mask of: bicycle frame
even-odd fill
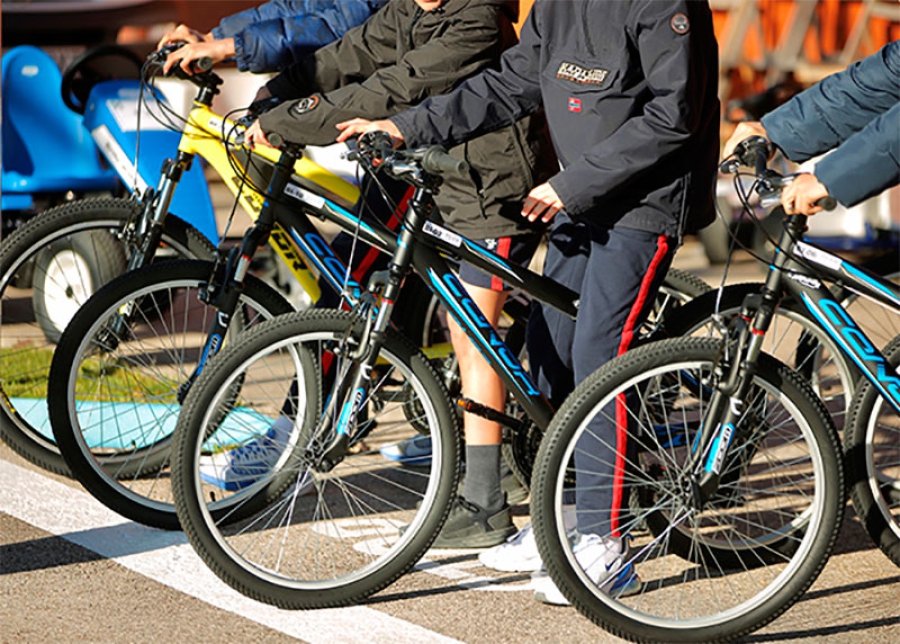
[[[521,291],[549,304],[574,318],[577,312],[577,294],[550,279],[513,264],[475,243],[428,220],[433,204],[429,190],[434,187],[427,178],[421,177],[412,198],[395,245],[389,269],[373,277],[373,287],[383,286],[379,302],[360,300],[371,332],[363,347],[352,351],[362,359],[347,391],[355,392],[345,402],[331,396],[324,418],[334,418],[334,442],[322,456],[322,464],[336,463],[346,453],[358,409],[365,399],[368,381],[376,365],[382,337],[388,326],[391,313],[403,279],[412,267],[422,277],[516,398],[533,422],[544,431],[549,426],[553,410],[518,359],[505,344],[491,324],[473,301],[444,257],[449,257],[467,262],[518,287]]]
[[[774,286],[780,286],[804,305],[845,354],[850,357],[862,373],[892,406],[900,413],[900,378],[895,370],[885,359],[881,352],[835,298],[833,293],[822,284],[822,280],[843,282],[844,288],[871,299],[900,314],[900,287],[814,244],[795,240],[790,234],[783,234],[781,246],[786,251],[777,254],[768,278]]]

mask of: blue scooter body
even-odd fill
[[[83,117],[69,109],[62,100],[60,90],[62,75],[54,60],[37,47],[21,46],[9,50],[2,58],[2,211],[31,211],[36,207],[35,199],[43,196],[116,190],[122,184],[132,191],[135,185],[134,154],[138,139],[136,115],[140,89],[139,80],[102,81],[92,89]],[[218,240],[214,211],[201,165],[198,161],[183,177],[176,191],[170,210],[197,228],[215,244]],[[145,112],[141,117],[137,184],[142,190],[147,184],[156,188],[163,160],[175,156],[181,134],[163,128]],[[109,165],[102,162],[101,151]]]
[[[97,84],[91,91],[84,114],[84,125],[89,131],[97,146],[129,190],[134,190],[137,172],[137,187],[142,191],[149,187],[157,188],[163,161],[175,156],[181,136],[181,132],[173,132],[154,119],[151,113],[159,114],[160,110],[156,103],[165,99],[158,93],[154,96],[145,88],[143,98],[151,107],[140,108],[140,83],[133,80],[116,80]],[[219,241],[214,212],[201,162],[197,160],[192,165],[191,169],[183,175],[174,195],[169,211],[193,225],[215,244]],[[135,151],[137,147],[139,155],[135,164]]]

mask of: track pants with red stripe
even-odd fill
[[[676,248],[676,240],[658,234],[623,228],[610,229],[572,220],[563,211],[557,215],[551,233],[544,274],[580,294],[578,314],[575,320],[547,306],[536,306],[529,321],[528,339],[529,359],[537,384],[557,409],[576,385],[611,359],[633,346],[641,326],[652,309],[655,297],[669,267]],[[599,414],[577,446],[575,461],[577,472],[575,499],[579,532],[618,536],[628,495],[626,482],[629,463],[634,463],[634,441],[629,439],[626,418],[626,401],[619,401],[604,414]]]

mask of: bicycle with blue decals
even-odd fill
[[[523,410],[522,414],[485,409],[466,399],[457,404],[497,421],[516,434],[547,427],[553,412],[517,357],[472,301],[448,260],[466,261],[573,317],[577,314],[577,295],[552,280],[521,267],[429,220],[441,173],[464,171],[465,163],[436,149],[393,152],[386,137],[368,136],[360,140],[359,153],[369,166],[378,158],[378,169],[415,186],[388,268],[374,275],[365,294],[347,311],[309,311],[280,316],[250,330],[210,362],[189,392],[175,431],[172,472],[175,501],[181,525],[199,554],[221,578],[248,596],[289,609],[334,606],[356,602],[391,583],[415,564],[437,536],[456,493],[459,473],[459,421],[444,383],[426,357],[391,325],[391,320],[404,298],[400,285],[415,272],[470,337]],[[295,355],[311,355],[323,372],[321,410],[310,424],[293,413],[296,389],[307,377]],[[381,449],[418,432],[431,436],[432,454],[418,464],[402,464],[382,456]],[[270,480],[288,475],[294,479],[286,492],[270,506],[245,514],[237,525],[226,522],[228,511],[236,511]],[[279,441],[270,433],[264,442],[251,427],[236,431],[243,418],[263,419],[263,426],[291,429]]]
[[[209,160],[256,221],[239,247],[219,253],[216,265],[205,263],[168,264],[130,272],[81,306],[61,338],[53,359],[48,388],[49,414],[55,438],[71,471],[91,493],[107,506],[136,521],[162,528],[178,528],[168,480],[168,445],[180,405],[191,383],[227,338],[258,321],[288,310],[282,299],[247,273],[265,243],[272,247],[312,300],[318,299],[320,282],[353,303],[361,296],[364,268],[380,253],[386,257],[396,249],[396,227],[408,207],[409,190],[386,225],[363,206],[359,215],[349,209],[359,192],[306,159],[299,149],[288,148],[282,153],[261,147],[252,155],[239,146],[241,124],[231,124],[210,111],[207,104],[219,83],[212,72],[201,72],[189,78],[201,88],[175,159],[166,164],[160,186],[144,205],[150,217],[149,229],[164,228],[166,205],[182,173],[197,154]],[[393,321],[434,360],[449,388],[458,387],[454,359],[445,333],[438,301],[416,275],[410,275]],[[668,275],[658,302],[658,311],[670,310],[710,287],[693,276],[674,270]],[[356,255],[366,255],[350,269],[334,251],[314,220],[321,220],[354,236]],[[528,304],[512,297],[505,310],[521,344]],[[535,436],[508,444],[509,460],[516,460],[516,452],[534,451]]]
[[[894,312],[900,311],[899,286],[802,239],[806,216],[787,216],[763,287],[747,297],[721,338],[676,338],[650,343],[608,363],[579,386],[555,417],[538,453],[532,490],[532,507],[537,544],[548,572],[560,590],[586,617],[623,638],[643,642],[703,642],[735,640],[773,620],[797,601],[822,570],[833,547],[842,518],[845,498],[844,458],[830,414],[803,375],[760,350],[781,302],[789,297],[801,305],[846,360],[851,361],[865,377],[854,395],[845,429],[850,484],[861,520],[888,556],[897,564],[900,520],[897,502],[900,390],[896,368],[900,360],[900,337],[880,352],[825,284],[838,282]],[[565,525],[576,518],[579,531],[623,542],[622,571],[641,582],[626,595],[575,548]],[[755,189],[762,199],[775,203],[789,180],[766,167],[770,143],[759,137],[743,142],[719,169],[732,174],[743,164],[754,168]],[[614,522],[593,520],[590,495],[603,488],[630,491]],[[601,455],[605,453],[617,454],[614,464]]]

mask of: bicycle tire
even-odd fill
[[[868,380],[862,380],[853,400],[848,418],[848,430],[844,435],[849,484],[854,508],[863,525],[873,541],[896,566],[900,567],[900,471],[900,416]],[[896,336],[883,351],[885,357],[894,368],[900,366],[900,336]]]
[[[170,489],[170,441],[180,407],[178,391],[202,356],[210,322],[218,310],[196,297],[206,286],[214,264],[198,260],[179,260],[154,264],[126,274],[102,288],[79,311],[64,332],[54,356],[49,378],[50,418],[56,440],[72,473],[92,495],[112,510],[139,523],[163,529],[180,528]],[[275,290],[249,275],[224,343],[248,325],[294,310]],[[109,328],[120,312],[130,308],[134,315],[116,329]],[[151,300],[151,308],[139,303]]]
[[[293,376],[283,352],[297,346],[306,347],[330,375],[325,391],[340,390],[346,367],[356,362],[329,351],[343,339],[355,344],[363,325],[349,314],[333,311],[306,311],[276,318],[244,334],[239,342],[223,351],[202,375],[190,393],[176,431],[174,486],[176,505],[185,532],[198,554],[221,579],[242,593],[257,600],[293,610],[352,604],[387,586],[410,569],[426,551],[442,527],[457,487],[459,467],[459,424],[444,387],[430,362],[405,337],[389,330],[372,380],[374,384],[360,408],[360,439],[335,467],[309,467],[325,449],[318,422],[303,428],[303,436],[291,454],[299,456],[253,472],[258,479],[280,467],[294,471],[295,484],[276,504],[226,529],[211,512],[209,492],[239,508],[243,490],[223,491],[209,475],[211,444],[216,438],[218,420],[233,412],[233,389],[240,380],[243,407],[270,418],[282,414],[282,404]],[[380,446],[418,435],[401,408],[414,402],[421,406],[431,431],[433,452],[427,464],[413,468],[389,461],[379,453]],[[258,376],[266,378],[266,386],[253,387]],[[237,439],[227,438],[230,450]]]
[[[835,342],[803,306],[790,299],[785,299],[778,305],[763,343],[763,351],[777,358],[806,377],[819,397],[823,399],[839,432],[843,429],[846,414],[853,396],[860,373]],[[703,294],[680,308],[676,314],[665,319],[665,334],[669,337],[692,335],[711,337],[719,334],[712,322],[713,315],[718,311],[724,324],[739,313],[745,296],[760,293],[765,285],[759,283],[742,283],[731,285]]]
[[[581,613],[618,636],[635,642],[731,642],[775,619],[799,599],[823,568],[836,539],[844,507],[843,471],[837,435],[825,408],[802,377],[776,360],[762,353],[730,456],[722,471],[723,486],[704,506],[698,508],[679,469],[689,461],[693,436],[686,430],[683,442],[676,440],[679,424],[688,430],[703,418],[702,378],[711,377],[722,343],[712,339],[676,338],[639,347],[609,363],[586,379],[558,412],[539,451],[531,506],[538,548],[552,580]],[[648,424],[627,432],[640,451],[625,464],[626,482],[644,491],[642,503],[633,504],[622,521],[622,532],[630,532],[655,513],[667,513],[669,524],[690,534],[699,555],[690,562],[668,551],[669,536],[636,535],[625,557],[642,582],[637,593],[627,597],[599,588],[583,570],[572,552],[563,514],[572,474],[570,460],[580,440],[602,440],[588,428],[598,412],[632,390],[639,395],[640,405],[629,408],[630,418],[650,419]],[[767,553],[780,564],[761,556],[756,565],[729,569],[716,554],[730,545],[738,562]],[[800,540],[788,555],[775,555],[767,547],[787,537]]]
[[[3,309],[2,330],[4,352],[0,374],[0,437],[15,452],[30,462],[54,473],[72,476],[54,441],[49,422],[46,398],[46,386],[54,345],[48,341],[38,325],[27,290],[31,286],[35,258],[48,246],[60,247],[82,237],[122,230],[126,224],[137,216],[139,205],[127,199],[102,198],[70,202],[44,212],[28,221],[0,244],[0,305]],[[200,259],[212,259],[215,249],[199,231],[172,214],[166,220],[161,241],[169,254]],[[75,283],[71,285],[71,293],[84,295],[83,303],[94,289]]]

